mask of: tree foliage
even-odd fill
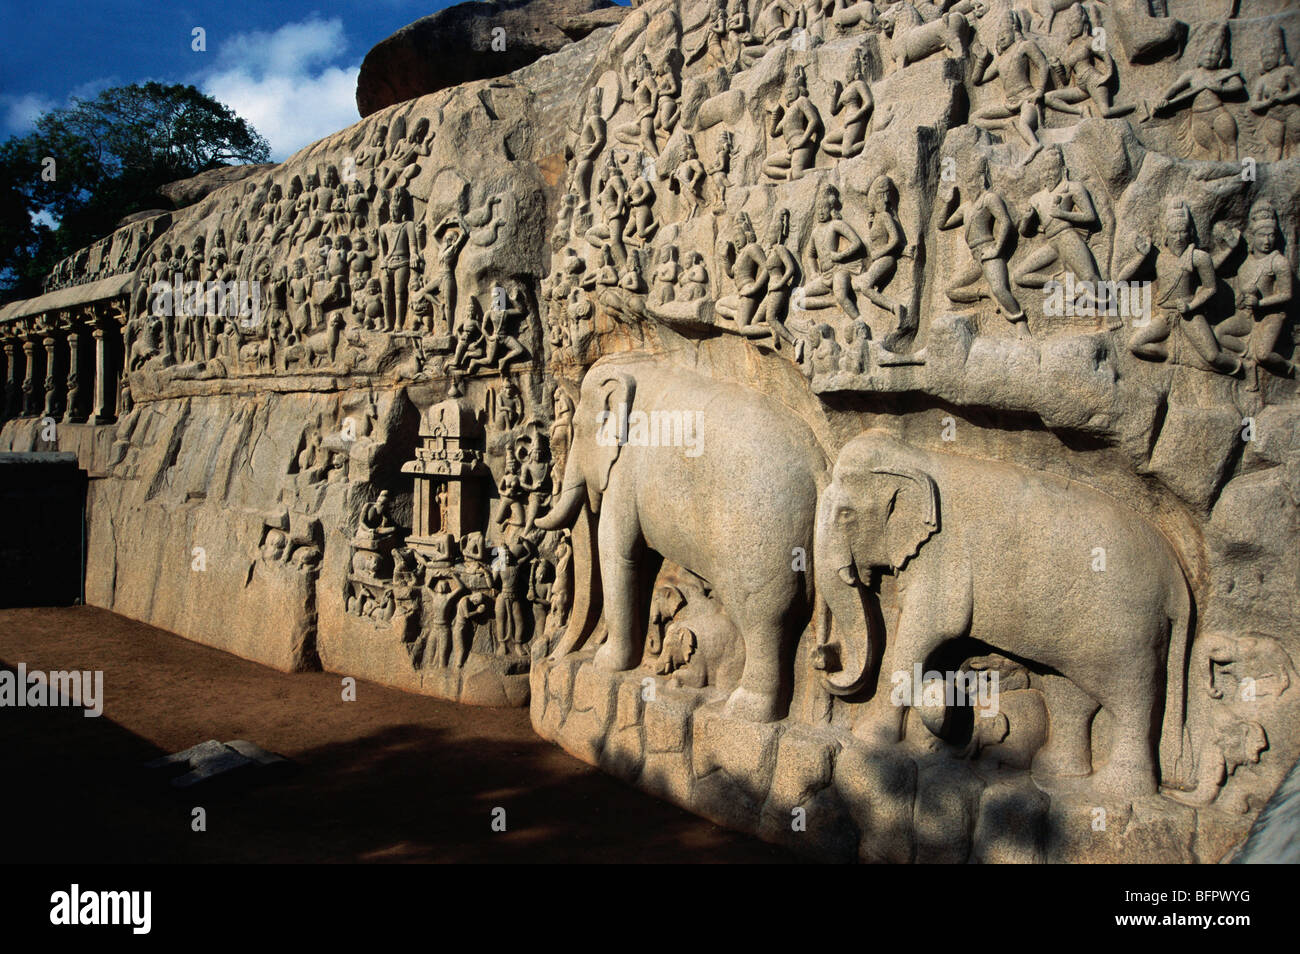
[[[228,107],[191,86],[147,82],[105,90],[92,99],[75,99],[69,107],[48,112],[39,117],[32,133],[0,143],[0,296],[6,300],[38,294],[43,277],[58,260],[108,234],[125,215],[163,205],[156,191],[161,185],[225,165],[268,161],[269,147],[264,137]],[[41,174],[48,169],[48,157],[54,160],[52,180]]]

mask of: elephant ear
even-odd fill
[[[894,490],[887,504],[885,520],[886,545],[891,567],[896,570],[902,570],[907,562],[918,553],[922,545],[939,530],[938,488],[933,479],[927,474],[917,470],[876,468],[874,473],[901,478],[903,483]]]
[[[606,436],[592,448],[593,458],[592,478],[597,479],[596,490],[602,494],[607,489],[613,465],[619,456],[622,445],[626,438],[627,416],[630,411],[636,388],[635,380],[625,372],[607,371],[591,384],[593,404],[601,418],[600,431]],[[593,511],[598,511],[598,505],[593,507]]]

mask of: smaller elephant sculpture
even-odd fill
[[[729,715],[758,722],[780,719],[792,669],[793,639],[811,617],[813,597],[811,574],[794,566],[811,549],[818,491],[825,484],[826,457],[809,429],[799,418],[756,391],[708,378],[649,355],[626,354],[605,357],[590,368],[582,382],[562,489],[553,510],[535,521],[546,532],[571,526],[585,505],[597,521],[598,580],[586,590],[601,593],[608,638],[595,654],[594,666],[609,672],[636,668],[643,658],[648,610],[641,596],[651,566],[644,556],[647,548],[705,580],[743,637],[744,669],[725,706]],[[588,633],[574,633],[584,620],[575,615],[556,654],[575,648]],[[592,565],[584,576],[575,556],[575,580],[596,580]]]
[[[854,732],[888,742],[900,741],[908,706],[891,704],[888,675],[925,664],[946,642],[967,636],[1039,670],[1051,728],[1049,738],[1033,761],[1035,773],[1084,777],[1098,770],[1097,784],[1119,795],[1140,796],[1157,792],[1159,755],[1165,760],[1164,782],[1173,783],[1184,734],[1184,680],[1192,605],[1186,578],[1171,545],[1154,527],[1107,495],[1059,477],[1006,464],[920,449],[877,429],[852,439],[841,451],[819,506],[814,559],[819,596],[829,605],[832,621],[826,641],[813,656],[828,690],[841,696],[861,692],[880,682]],[[898,574],[898,618],[887,637],[881,632],[879,611],[872,613],[874,582],[882,572]],[[1115,720],[1108,762],[1097,768],[1091,748],[1091,724],[1100,707]]]

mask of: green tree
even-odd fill
[[[74,100],[71,106],[42,114],[32,133],[0,143],[0,298],[7,300],[39,294],[43,277],[62,258],[108,234],[125,215],[160,206],[159,186],[225,165],[268,161],[269,145],[255,129],[226,106],[192,86],[149,83],[107,89],[92,99]],[[49,159],[53,159],[53,177],[48,176]]]

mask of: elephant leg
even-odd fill
[[[1102,705],[1114,719],[1113,740],[1108,761],[1096,774],[1096,786],[1102,791],[1129,798],[1153,795],[1157,793],[1156,751],[1163,701],[1163,681],[1151,678],[1164,664],[1163,646],[1160,653],[1151,650],[1147,659],[1139,656],[1121,667],[1118,677],[1101,698]]]
[[[854,727],[853,733],[861,739],[889,745],[902,741],[908,709],[921,692],[921,686],[911,686],[910,697],[896,700],[894,690],[894,674],[903,673],[910,682],[914,672],[914,664],[918,662],[924,667],[927,658],[947,637],[937,634],[932,621],[922,614],[904,608],[900,614],[896,637],[892,641],[892,647],[887,646],[881,666],[877,689],[867,706],[864,715]]]
[[[604,592],[604,611],[608,633],[606,641],[597,651],[594,658],[595,668],[606,671],[622,671],[635,668],[639,662],[636,640],[636,614],[638,599],[637,576],[638,562],[602,541],[600,548],[601,579]]]
[[[727,700],[725,711],[728,716],[755,722],[772,722],[780,718],[782,714],[778,711],[781,682],[781,648],[783,641],[783,630],[780,617],[747,621],[743,627],[745,650],[745,660],[739,684]]]
[[[1050,721],[1049,740],[1034,757],[1031,770],[1037,774],[1066,777],[1081,777],[1091,774],[1090,739],[1091,722],[1100,705],[1066,677],[1050,675],[1043,677],[1042,688]]]

